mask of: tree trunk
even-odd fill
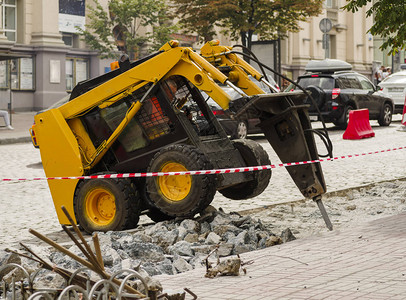
[[[209,34],[205,34],[204,37],[204,43],[206,43],[212,40],[213,40],[213,35]]]
[[[253,32],[254,31],[250,30],[248,32],[247,44],[247,48],[250,50],[252,50],[252,40]]]
[[[251,46],[251,42],[248,37],[246,31],[241,31],[240,33],[241,37],[241,41],[243,46],[248,48],[249,50]],[[244,56],[243,59],[247,61],[249,64],[250,60],[248,56]],[[249,55],[249,53],[244,47],[243,49],[243,53],[247,55]]]
[[[247,47],[247,38],[246,33],[245,31],[241,31],[240,33],[242,45],[245,47]]]
[[[242,45],[250,50],[252,49],[252,40],[253,32],[255,31],[249,30],[248,32],[244,31],[241,31],[241,35]],[[249,63],[250,63],[250,59],[248,56],[244,56],[244,60],[245,60]],[[248,51],[245,49],[243,49],[243,52],[248,55],[249,55],[249,51]]]

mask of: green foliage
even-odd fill
[[[393,54],[401,50],[406,48],[406,2],[402,0],[347,0],[347,4],[343,8],[348,11],[355,12],[360,8],[372,3],[372,6],[367,11],[367,17],[374,16],[374,24],[368,31],[373,35],[382,37],[385,41],[379,49],[384,50],[390,48],[391,53]]]
[[[187,33],[198,33],[200,37],[201,41],[208,41],[212,40],[215,34],[214,25],[218,18],[218,11],[214,1],[206,0],[171,0],[174,4],[174,14],[171,16],[174,17],[180,18],[179,24],[182,30]]]
[[[273,39],[284,36],[289,32],[296,32],[300,30],[299,21],[305,21],[309,17],[318,15],[321,11],[324,0],[276,0],[272,1],[268,0],[171,0],[177,5],[177,13],[182,20],[181,23],[190,31],[195,31],[206,39],[211,39],[209,35],[214,35],[213,25],[217,25],[224,28],[223,32],[229,35],[235,40],[241,38],[244,45],[250,47],[253,34],[258,34],[261,40]]]
[[[166,6],[164,1],[146,0],[110,0],[108,4],[108,12],[104,9],[98,0],[94,0],[95,6],[89,6],[88,23],[85,30],[79,30],[81,35],[84,40],[91,48],[99,51],[102,58],[117,58],[117,51],[121,51],[126,53],[133,59],[139,57],[140,48],[144,46],[148,48],[147,50],[155,50],[165,43],[170,39],[170,34],[176,30],[176,26],[169,24],[168,18],[166,14]],[[144,28],[152,28],[152,32],[146,32]]]

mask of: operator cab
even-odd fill
[[[103,169],[106,165],[114,166],[114,171],[123,172],[129,169],[133,163],[133,168],[142,169],[146,168],[148,163],[155,152],[166,145],[184,142],[192,144],[199,144],[201,140],[226,139],[226,134],[216,119],[199,90],[185,78],[181,76],[173,76],[167,79],[162,80],[152,89],[144,100],[143,104],[136,116],[131,120],[112,147],[103,160],[105,166],[99,166]],[[153,84],[147,84],[133,93],[111,105],[103,108],[97,107],[90,112],[81,117],[84,124],[95,147],[96,148],[111,135],[124,118],[132,103],[141,100],[149,90]],[[195,111],[199,111],[199,119]]]

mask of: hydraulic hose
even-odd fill
[[[242,45],[238,45],[239,44],[231,46],[234,48],[235,47],[239,47],[248,52],[252,57],[253,58],[258,61],[259,61],[255,54],[248,48]],[[259,64],[259,67],[263,75],[268,82],[268,80],[267,75],[264,69],[263,68],[262,64]]]
[[[239,54],[252,60],[257,63],[260,67],[260,68],[263,73],[265,77],[266,75],[263,69],[264,68],[270,71],[291,83],[305,93],[311,100],[316,109],[322,123],[323,129],[322,131],[315,129],[306,130],[316,133],[321,139],[325,145],[328,153],[324,155],[318,153],[318,156],[323,157],[328,157],[326,156],[333,157],[333,146],[330,138],[323,118],[317,104],[315,100],[310,93],[298,84],[292,80],[276,71],[258,60],[251,50],[241,45],[236,45],[232,47],[241,47],[251,54],[249,55],[242,52],[232,50],[231,53]]]

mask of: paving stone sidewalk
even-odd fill
[[[235,277],[219,277],[212,279],[204,277],[205,271],[204,267],[174,276],[164,275],[157,276],[165,290],[182,290],[187,287],[202,300],[251,299],[406,299],[406,213],[400,215],[384,218],[342,232],[334,231],[318,236],[297,240],[262,250],[242,254],[241,259],[246,262],[252,260],[253,264],[245,266],[248,274]],[[186,299],[192,298],[189,294]]]
[[[202,268],[174,276],[158,276],[165,289],[182,290],[189,287],[200,299],[367,299],[406,299],[406,213],[394,216],[380,219],[348,230],[328,232],[322,235],[301,239],[281,245],[240,255],[243,261],[254,260],[253,264],[246,266],[247,274],[236,277],[222,277],[213,279],[203,278],[206,270]],[[338,154],[358,153],[362,150],[369,151],[403,145],[403,136],[392,133],[399,143],[393,145],[382,137],[383,128],[374,127],[378,137],[370,141],[341,142],[341,133],[332,134]],[[372,171],[369,177],[384,179],[384,174],[391,174],[395,177],[404,176],[405,154],[399,151],[394,154],[381,156],[377,159],[368,160],[368,166]],[[0,128],[0,144],[30,142],[28,130],[32,123],[35,112],[12,114],[13,131]],[[344,167],[353,163],[349,161],[344,164],[324,165],[327,176],[334,176],[329,174],[328,168],[342,167],[341,174],[355,174],[367,182],[367,174],[361,172],[365,167],[362,161],[357,161],[358,169]],[[276,176],[275,186],[281,186],[280,182],[288,182],[281,176]],[[33,163],[18,156],[18,161],[24,166]],[[35,203],[46,203],[44,196],[37,191],[35,194],[41,195]],[[17,178],[21,174],[6,174]],[[395,122],[393,129],[400,124]],[[346,180],[341,180],[345,184],[349,184]],[[15,191],[7,191],[14,195]],[[188,294],[187,299],[193,298]],[[27,172],[24,176],[31,176]],[[267,198],[273,198],[266,194]]]
[[[30,135],[29,130],[33,123],[36,112],[21,112],[19,113],[15,113],[11,114],[10,118],[11,124],[14,130],[10,130],[3,126],[4,125],[3,118],[0,119],[0,145],[9,144],[20,143],[24,143],[31,142],[31,138]]]

